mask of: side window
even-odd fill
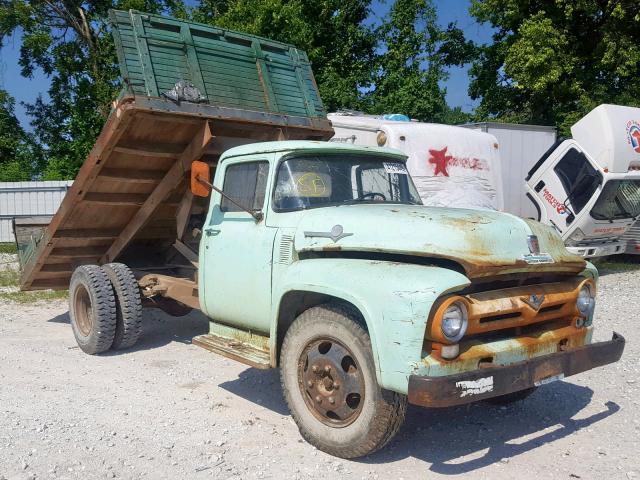
[[[230,166],[226,169],[223,189],[224,193],[241,205],[252,210],[259,210],[263,208],[266,191],[266,186],[268,175],[269,164],[265,161],[242,163]],[[234,212],[242,210],[224,197],[222,197],[221,208],[222,212]]]
[[[577,213],[582,210],[597,188],[599,184],[596,179],[600,177],[599,173],[593,168],[584,154],[573,148],[571,148],[558,163],[553,169],[558,176],[568,197],[574,212]]]

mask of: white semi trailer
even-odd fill
[[[331,140],[366,145],[382,145],[400,149],[409,156],[408,165],[425,204],[502,210],[526,218],[532,218],[553,226],[562,237],[570,251],[584,257],[593,257],[622,253],[626,250],[627,239],[622,237],[640,214],[640,109],[611,105],[601,105],[584,117],[571,128],[572,138],[558,140],[553,127],[491,123],[476,123],[461,127],[406,121],[347,113],[329,114],[337,135]]]

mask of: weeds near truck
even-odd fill
[[[20,291],[4,292],[0,292],[0,302],[1,300],[22,304],[26,304],[35,303],[43,301],[58,300],[67,298],[68,291],[64,290],[58,291],[45,290],[43,291],[38,291],[26,292]]]
[[[17,286],[19,282],[19,272],[15,270],[11,269],[7,269],[5,270],[0,270],[0,287],[10,287]]]
[[[619,255],[612,257],[607,257],[595,260],[593,262],[601,275],[604,275],[612,273],[627,272],[640,270],[640,256],[630,255]]]
[[[4,243],[0,243],[0,253],[15,254],[17,253],[17,247],[15,243],[11,242],[8,242]]]
[[[7,268],[0,271],[0,301],[8,301],[14,303],[27,304],[66,298],[68,294],[67,290],[56,291],[46,290],[25,292],[18,290],[19,280],[20,276],[19,271],[13,268]]]

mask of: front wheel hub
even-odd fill
[[[335,339],[329,338],[322,338],[310,342],[303,351],[298,362],[298,383],[307,407],[316,418],[326,425],[334,427],[342,427],[350,424],[357,419],[361,411],[364,400],[364,380],[362,372],[349,349]]]

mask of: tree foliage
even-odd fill
[[[437,23],[437,13],[430,0],[396,0],[391,8],[389,16],[378,28],[381,52],[377,56],[374,87],[369,96],[371,109],[377,113],[392,112],[401,112],[419,120],[446,122],[461,118],[461,110],[450,110],[445,98],[446,91],[442,84],[447,78],[446,67],[454,65],[460,65],[468,61],[474,51],[472,45],[464,39],[462,31],[452,24],[443,30]]]
[[[43,149],[47,165],[41,175],[43,179],[60,179],[73,178],[92,146],[102,127],[119,89],[118,71],[113,40],[108,30],[107,13],[109,8],[133,8],[151,12],[184,12],[184,7],[179,0],[154,1],[148,0],[102,0],[94,1],[72,0],[0,0],[0,44],[19,28],[21,32],[20,64],[23,77],[31,77],[35,68],[40,68],[51,80],[47,98],[41,97],[33,104],[26,107],[31,118],[37,142]]]
[[[310,58],[323,100],[329,111],[343,108],[362,109],[372,113],[399,112],[424,120],[455,121],[464,117],[461,110],[450,110],[445,101],[445,90],[440,86],[446,78],[446,66],[462,64],[469,59],[473,51],[472,45],[464,39],[463,32],[451,24],[444,30],[437,25],[437,14],[430,0],[395,0],[388,16],[377,27],[367,22],[372,0],[203,0],[193,13],[196,20],[228,28],[255,34],[293,44],[306,51]]]
[[[15,101],[5,90],[0,90],[0,181],[28,181],[39,169],[38,161],[42,158],[40,152],[38,152],[31,137],[24,131],[15,115]]]
[[[640,17],[636,2],[616,0],[475,0],[470,11],[478,20],[490,23],[496,30],[491,44],[482,47],[471,71],[473,79],[470,88],[472,98],[481,99],[477,117],[495,117],[508,121],[558,125],[562,133],[567,133],[572,124],[591,109],[602,103],[615,103],[640,107],[640,98],[637,94],[640,87]]]
[[[361,89],[368,88],[372,81],[372,65],[376,43],[375,32],[364,23],[368,16],[371,0],[203,0],[193,13],[195,20],[292,44],[306,52],[311,62],[324,104],[330,110],[341,108],[358,108],[361,104]]]
[[[30,172],[44,179],[73,178],[95,142],[120,88],[115,51],[107,20],[109,8],[128,9],[177,16],[290,43],[306,51],[312,63],[323,101],[329,111],[344,108],[365,110],[371,112],[401,112],[423,120],[458,122],[465,118],[465,113],[446,105],[443,83],[448,65],[460,65],[469,57],[470,46],[459,29],[452,25],[444,29],[439,27],[431,0],[395,0],[388,17],[375,26],[370,18],[371,0],[202,0],[187,7],[182,0],[0,0],[0,45],[14,32],[19,31],[21,43],[19,63],[23,77],[31,77],[35,69],[41,69],[51,80],[49,91],[26,108],[35,134],[27,140],[41,148],[31,151],[43,159],[31,159],[34,170]]]

